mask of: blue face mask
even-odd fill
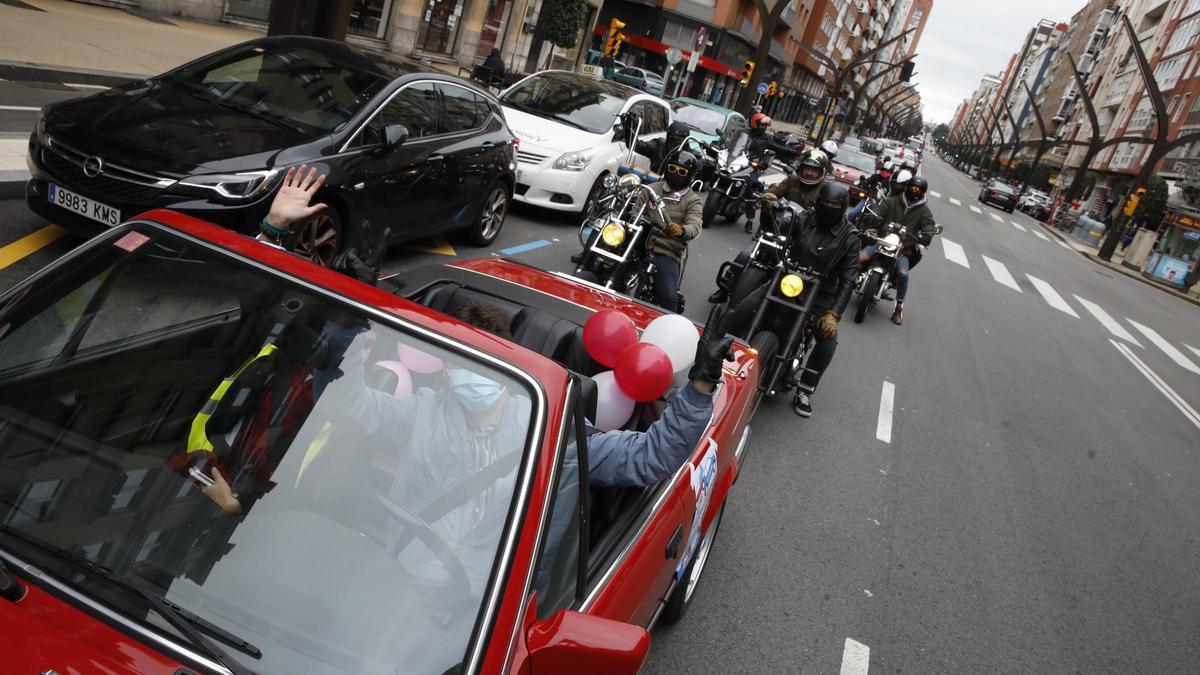
[[[460,369],[455,369],[448,372],[450,391],[461,403],[466,410],[473,414],[482,414],[492,409],[500,399],[504,389],[502,385],[471,371]]]

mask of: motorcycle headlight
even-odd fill
[[[803,279],[796,275],[792,274],[788,274],[783,277],[780,282],[780,292],[785,296],[789,298],[794,298],[798,296],[803,292],[804,286]]]
[[[614,248],[618,246],[624,241],[625,235],[625,230],[621,224],[615,222],[611,222],[605,226],[601,232],[601,238],[606,245]]]
[[[636,174],[628,173],[622,176],[621,176],[618,182],[621,187],[636,187],[641,183],[640,179]]]
[[[563,154],[553,163],[552,167],[557,170],[576,171],[582,171],[586,169],[594,157],[593,151],[588,150],[582,150]]]
[[[180,180],[179,185],[211,191],[224,199],[238,201],[252,199],[262,195],[272,189],[281,177],[282,173],[279,169],[262,170],[232,174],[214,174],[193,176]]]
[[[602,186],[606,189],[611,189],[617,185],[617,179],[614,175],[610,174],[605,174],[602,180]]]

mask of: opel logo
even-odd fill
[[[84,161],[83,168],[84,174],[89,178],[98,176],[103,170],[103,160],[98,156],[93,156],[88,158]]]

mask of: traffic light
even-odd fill
[[[624,28],[626,23],[615,17],[610,20],[610,27],[607,33],[603,53],[604,56],[616,56],[620,48],[624,35],[619,32]]]
[[[745,88],[748,87],[756,65],[753,60],[746,60],[743,69],[742,78],[739,83],[741,87]]]
[[[912,60],[908,60],[901,66],[900,81],[909,82],[914,72],[915,64]]]
[[[1147,192],[1146,188],[1141,187],[1136,189],[1132,195],[1127,200],[1124,210],[1124,214],[1131,217],[1134,213],[1141,199]]]
[[[785,93],[781,87],[780,87],[776,93],[776,95],[780,98],[781,98],[785,97]]]
[[[777,85],[776,81],[771,81],[768,86],[767,91],[764,97],[770,97],[775,95],[777,90]]]

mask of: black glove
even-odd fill
[[[730,334],[714,340],[708,339],[708,332],[699,342],[694,363],[689,372],[689,379],[697,379],[717,383],[721,381],[722,368],[725,360],[732,357],[732,346],[734,339]]]
[[[369,285],[375,285],[379,275],[382,262],[390,234],[390,227],[387,227],[378,238],[367,238],[361,251],[354,247],[348,247],[333,258],[330,268]],[[364,222],[363,232],[370,232],[370,223]]]

